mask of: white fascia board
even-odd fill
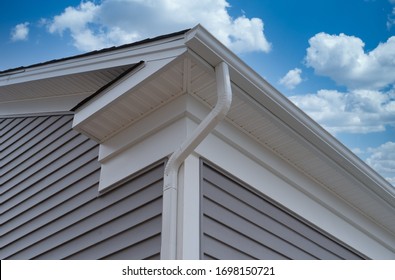
[[[187,104],[187,95],[182,95],[171,102],[165,105],[146,116],[143,119],[128,127],[111,138],[101,143],[99,151],[99,162],[103,163],[107,161],[121,153],[137,143],[144,141],[144,139],[166,127],[177,120],[185,116],[185,111]]]
[[[131,175],[174,152],[187,136],[187,129],[185,120],[188,97],[187,95],[183,95],[151,113],[142,119],[100,144],[99,153],[99,161],[101,164],[101,177],[99,187],[99,192],[104,192],[115,187],[121,183]]]
[[[178,254],[184,258],[194,259],[198,257],[198,237],[194,230],[194,235],[189,235],[189,230],[199,228],[195,220],[185,214],[189,213],[195,217],[199,209],[185,203],[193,201],[198,204],[198,197],[192,198],[197,194],[196,181],[199,172],[196,167],[198,158],[203,157],[216,164],[239,179],[245,182],[320,228],[372,258],[393,258],[395,254],[393,245],[394,236],[329,191],[266,148],[228,122],[223,121],[216,128],[196,149],[191,158],[191,165],[186,164],[180,175],[180,179],[186,189],[181,191],[180,201],[179,218],[178,238],[179,250]],[[209,111],[207,107],[190,95],[186,94],[177,98],[101,144],[100,149],[101,175],[99,191],[104,192],[119,185],[131,175],[151,164],[171,154],[192,132]]]
[[[270,157],[270,153],[261,148],[255,150],[255,154],[251,154],[252,150],[248,153],[243,149],[239,149],[247,142],[229,145],[230,141],[224,141],[220,134],[212,134],[202,142],[195,152],[202,157],[217,165],[234,176],[298,215],[309,222],[369,257],[373,259],[391,259],[395,258],[394,236],[362,214],[357,211],[322,187],[317,187],[317,183],[288,166],[275,157]],[[223,155],[233,154],[232,158]],[[286,172],[284,176],[281,172]]]
[[[384,207],[388,206],[393,209],[395,201],[384,192],[375,192],[365,184],[369,184],[370,183],[360,181],[360,178],[356,177],[332,158],[320,150],[315,143],[311,142],[306,138],[302,137],[297,131],[270,112],[268,108],[262,106],[248,95],[241,89],[233,83],[234,92],[238,94],[239,97],[247,103],[250,104],[252,109],[262,113],[268,119],[283,130],[285,134],[294,139],[298,139],[300,145],[305,148],[314,153],[314,155],[318,157],[326,163],[328,167],[334,170],[334,174],[339,174],[344,176],[349,179],[350,184],[356,185],[360,187],[361,194],[368,194],[369,198],[375,201],[375,203],[379,202],[378,207]],[[331,185],[326,185],[325,188],[331,189]],[[345,184],[343,188],[348,188]],[[380,188],[379,190],[384,190]]]
[[[382,177],[326,131],[289,100],[279,92],[233,53],[202,27],[199,25],[188,32],[185,36],[185,44],[194,52],[204,60],[213,66],[217,65],[220,61],[225,61],[229,66],[232,83],[235,84],[251,97],[254,102],[270,111],[286,126],[293,130],[295,134],[303,141],[307,141],[326,157],[334,162],[363,185],[386,202],[395,207],[395,188]]]
[[[277,120],[276,122],[291,131],[293,135],[312,150],[319,156],[326,159],[328,162],[332,162],[331,166],[352,177],[351,180],[356,180],[359,184],[364,186],[393,207],[395,207],[395,188],[391,185],[375,171],[355,155],[347,148],[309,117],[285,97],[282,105],[277,100],[273,100],[270,96],[283,96],[271,87],[264,89],[252,83],[248,83],[248,85],[241,86],[245,92],[249,93],[249,96],[260,106],[273,113]],[[265,92],[265,94],[250,94],[260,92]],[[239,87],[242,83],[236,83]]]
[[[0,87],[2,86],[26,82],[61,76],[86,72],[93,71],[101,69],[133,64],[143,61],[151,61],[179,54],[178,48],[184,49],[183,39],[183,35],[178,35],[180,36],[168,38],[168,40],[160,40],[145,44],[144,43],[128,48],[122,48],[109,51],[99,52],[95,54],[79,57],[57,61],[45,63],[41,65],[17,69],[13,72],[5,73],[0,75]]]
[[[139,67],[105,90],[93,99],[76,110],[75,117],[73,121],[73,128],[79,131],[84,122],[93,117],[102,110],[114,102],[115,102],[127,92],[139,86],[143,83],[147,82],[154,78],[156,74],[162,72],[169,65],[185,52],[186,48],[178,50],[177,54],[173,54],[172,56],[151,61],[145,61],[142,67]]]
[[[170,154],[181,144],[186,135],[186,125],[185,118],[181,118],[156,132],[145,137],[143,141],[136,142],[126,148],[120,153],[101,162],[101,167],[99,187],[99,192],[102,193],[118,186],[127,180],[130,176],[163,158],[167,157]]]
[[[395,257],[394,235],[389,232],[360,212],[352,207],[345,201],[279,157],[275,154],[258,143],[227,121],[220,123],[213,132],[195,149],[195,154],[200,156],[212,162],[247,184],[261,192],[325,231],[370,257],[374,259],[385,258],[389,259]],[[188,106],[188,131],[192,131],[210,110],[195,99],[189,99]]]

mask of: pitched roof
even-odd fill
[[[0,77],[8,75],[14,73],[20,73],[26,70],[26,69],[53,64],[70,60],[76,59],[80,59],[86,57],[92,56],[105,53],[128,48],[136,46],[161,40],[184,34],[191,29],[187,29],[169,34],[162,35],[152,38],[148,38],[138,41],[131,43],[125,44],[118,46],[114,46],[80,54],[72,56],[56,59],[51,60],[30,65],[26,66],[22,66],[14,68],[4,70],[0,70]]]
[[[376,221],[393,235],[395,234],[395,188],[362,161],[255,72],[202,27],[198,26],[190,30],[186,30],[135,43],[25,67],[1,72],[7,76],[0,76],[0,115],[14,115],[20,113],[43,113],[50,108],[55,112],[76,110],[75,121],[76,129],[101,143],[127,126],[186,92],[194,95],[208,106],[212,107],[215,102],[212,89],[215,85],[214,67],[221,61],[225,61],[229,66],[234,98],[227,120],[261,145],[269,149],[307,176],[343,199],[351,205]]]
[[[135,60],[132,56],[129,60],[127,56],[130,50],[137,50],[140,48],[144,48],[149,45],[154,47],[162,44],[167,41],[171,41],[180,36],[183,36],[189,29],[181,31],[146,39],[136,42],[115,47],[111,47],[78,55],[48,61],[27,66],[10,69],[0,72],[0,116],[5,116],[19,114],[45,113],[64,112],[70,111],[82,102],[87,101],[89,97],[98,93],[125,75],[137,65],[141,65],[141,59]]]

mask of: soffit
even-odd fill
[[[228,115],[228,120],[242,131],[273,151],[299,170],[349,203],[356,208],[395,233],[395,188],[339,142],[303,112],[244,63],[234,54],[228,50],[203,28],[198,27],[191,30],[186,36],[186,44],[190,50],[196,53],[207,63],[215,67],[220,61],[228,62],[234,92],[240,92],[234,96],[231,109]],[[210,97],[199,93],[198,96],[211,108],[214,104]]]
[[[243,91],[234,81],[232,87],[234,95],[231,108],[227,116],[229,122],[283,159],[301,172],[346,201],[352,206],[395,234],[394,198],[390,193],[387,197],[373,192],[369,186],[359,180],[311,143],[305,139],[300,133],[277,117],[271,110],[251,98],[252,93]],[[216,102],[216,86],[214,68],[191,55],[182,55],[156,73],[129,90],[119,98],[109,104],[82,123],[77,129],[100,142],[104,141],[181,95],[189,93],[195,96],[212,109]],[[252,94],[266,94],[263,90],[261,92]],[[283,178],[286,178],[286,174],[282,174]]]
[[[120,75],[133,65],[125,65],[106,69],[99,70],[61,76],[8,85],[0,86],[0,103],[12,102],[16,102],[24,100],[28,100],[49,98],[66,96],[79,95],[83,98],[93,93]]]
[[[280,93],[267,91],[267,84],[252,87],[249,78],[250,69],[240,72],[238,59],[233,58],[233,64],[230,68],[234,95],[232,105],[227,117],[229,122],[305,174],[394,233],[395,229],[395,218],[394,211],[395,197],[393,191],[388,193],[374,191],[377,187],[359,179],[344,168],[345,164],[339,164],[330,153],[334,149],[324,143],[313,143],[299,132],[297,126],[309,125],[296,118],[289,119],[288,115],[293,116],[286,110],[297,107],[288,105],[284,108],[282,103],[274,99]],[[101,143],[184,93],[193,94],[208,106],[213,107],[216,101],[216,87],[213,66],[206,62],[204,52],[208,52],[214,61],[220,59],[205,47],[201,50],[194,49],[204,59],[200,59],[191,52],[187,55],[174,54],[173,47],[180,45],[171,42],[169,47],[172,51],[171,55],[178,56],[169,64],[128,90],[119,97],[113,100],[78,125],[77,129],[97,141]],[[80,96],[82,100],[116,78],[133,65],[119,66],[73,74],[7,85],[0,87],[0,103],[4,102],[70,95]],[[361,166],[369,170],[360,160],[357,167]],[[260,101],[253,100],[252,96],[263,99]],[[157,55],[157,45],[152,53]],[[327,147],[329,151],[323,151],[322,147]],[[291,122],[297,123],[294,127]],[[156,57],[152,61],[160,59]],[[374,170],[369,172],[375,174]]]
[[[84,54],[50,61],[29,66],[0,71],[0,116],[12,116],[22,114],[40,114],[68,112],[78,104],[118,77],[128,69],[142,60],[159,60],[164,57],[175,56],[183,52],[185,48],[182,42],[183,36],[188,30],[182,31],[120,46],[100,50]]]
[[[146,78],[135,84],[125,92],[100,107],[92,114],[82,118],[85,108],[78,109],[76,113],[76,119],[74,124],[76,129],[99,142],[104,142],[127,127],[133,124],[181,95],[191,91],[196,91],[202,89],[211,84],[214,80],[212,76],[206,72],[204,68],[193,59],[187,55],[181,55]],[[99,104],[100,98],[104,99],[108,95],[115,95],[116,87],[94,100]],[[148,62],[142,71],[149,67],[150,62]],[[133,79],[138,75],[134,74],[128,78]]]
[[[295,131],[280,120],[267,108],[254,102],[247,93],[242,91],[238,86],[233,83],[232,87],[233,95],[232,105],[226,119],[239,129],[276,154],[304,174],[329,190],[338,197],[340,197],[353,207],[368,216],[373,220],[389,230],[395,234],[394,198],[391,194],[385,197],[381,196],[374,192],[363,182],[358,180],[310,143],[301,137],[297,131]],[[215,80],[211,85],[193,94],[211,108],[214,106],[216,101],[215,88]],[[287,174],[278,174],[287,180]],[[332,208],[328,204],[327,207]]]

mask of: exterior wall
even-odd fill
[[[193,97],[185,95],[164,106],[123,131],[99,146],[71,128],[72,115],[10,118],[0,119],[1,136],[0,143],[0,195],[0,259],[147,259],[160,257],[162,222],[167,223],[162,201],[163,159],[173,151],[193,132],[197,125],[208,113],[208,109]],[[227,122],[222,122],[197,148],[182,165],[179,174],[177,237],[177,259],[198,259],[202,257],[228,258],[342,258],[351,259],[357,256],[343,248],[342,244],[346,244],[368,258],[393,259],[393,236],[319,184]],[[200,158],[221,167],[224,173],[210,167],[200,168]],[[203,195],[199,195],[200,171],[208,184],[202,186]],[[271,248],[266,255],[253,251],[259,247]],[[256,229],[243,232],[244,228],[236,229],[241,223]],[[233,244],[241,244],[241,248],[224,254]],[[254,222],[250,224],[251,216],[248,211],[260,213]],[[238,198],[229,205],[224,198]],[[229,242],[218,237],[229,237],[234,234]],[[103,189],[98,186],[100,181],[106,182]],[[254,202],[258,203],[252,211],[249,207]],[[291,240],[291,234],[303,244]],[[275,219],[269,210],[281,217]],[[208,177],[208,170],[216,171]],[[203,216],[199,205],[203,205]],[[217,217],[219,210],[224,213]],[[213,249],[218,255],[207,250]],[[241,199],[246,194],[249,198]]]
[[[0,120],[1,134],[0,150],[1,182],[1,198],[0,259],[142,259],[159,258],[161,223],[163,162],[133,176],[119,187],[98,197],[98,188],[100,168],[98,161],[98,144],[71,129],[72,115],[11,118]]]
[[[52,64],[51,69],[39,67],[3,79],[6,94],[19,87],[19,102],[2,103],[8,110],[5,116],[16,114],[47,114],[65,112],[81,98],[99,86],[70,95],[66,79],[61,92],[53,92],[52,84],[67,75],[89,72],[124,65],[125,59],[132,64],[144,60],[145,66],[101,93],[77,110],[76,115],[0,118],[0,257],[10,259],[68,258],[81,259],[116,258],[159,258],[160,244],[168,241],[164,225],[174,222],[166,209],[162,204],[163,159],[172,153],[208,114],[216,99],[213,66],[224,60],[231,66],[234,109],[195,150],[180,167],[177,203],[177,240],[170,239],[180,259],[201,258],[201,246],[205,257],[228,258],[238,252],[242,256],[261,258],[353,258],[358,256],[340,244],[346,244],[368,258],[379,259],[395,259],[393,201],[387,194],[381,178],[364,166],[313,122],[199,26],[190,32],[155,43],[87,58]],[[203,175],[202,195],[199,194],[201,177],[200,157],[218,166],[227,174],[205,165]],[[74,128],[100,142],[100,146],[70,128],[74,120]],[[31,95],[31,85],[44,90],[44,95]],[[76,84],[85,82],[76,76]],[[141,112],[140,104],[146,102],[145,107]]]
[[[213,134],[209,135],[199,146],[195,151],[196,155],[213,163],[241,182],[245,182],[257,192],[262,194],[279,204],[284,206],[304,220],[334,237],[342,243],[353,248],[368,258],[375,259],[394,259],[395,253],[393,244],[394,238],[392,234],[352,207],[339,197],[334,194],[305,174],[299,172],[291,165],[260,145],[258,145],[247,136],[240,133],[226,123],[221,123]]]
[[[207,137],[185,161],[179,172],[177,234],[177,259],[199,259],[201,246],[200,229],[200,211],[199,180],[200,176],[199,159],[203,158],[221,168],[228,174],[251,187],[257,193],[262,194],[281,205],[311,225],[322,230],[341,244],[346,244],[368,258],[377,259],[394,259],[393,236],[377,224],[319,183],[311,179],[308,175],[299,171],[285,160],[247,135],[226,121],[218,125],[215,130]],[[198,124],[210,110],[188,94],[174,100],[108,140],[100,146],[101,182],[106,182],[99,191],[105,191],[109,188],[117,188],[124,178],[169,155],[188,137],[192,134]],[[163,222],[168,224],[166,212],[163,212]],[[335,258],[321,255],[317,258]]]
[[[202,211],[201,218],[201,253],[203,259],[362,259],[361,255],[348,249],[337,241],[306,223],[296,216],[249,187],[233,179],[204,162],[202,166],[201,196],[201,207]]]

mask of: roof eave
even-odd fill
[[[85,72],[117,66],[137,63],[142,60],[148,61],[156,59],[165,52],[173,53],[176,48],[189,49],[213,68],[221,61],[225,61],[229,66],[232,82],[245,91],[257,105],[265,108],[269,111],[281,122],[290,129],[303,141],[307,142],[324,155],[374,193],[395,207],[395,190],[389,183],[332,136],[260,76],[200,25],[188,31],[183,31],[128,45],[121,47],[108,49],[83,55],[14,70],[3,72],[0,76],[0,86],[37,80],[46,78]]]
[[[222,44],[206,30],[202,26],[198,25],[185,34],[185,44],[193,51],[214,67],[221,61],[226,61],[230,67],[231,80],[243,89],[250,89],[245,91],[259,105],[264,107],[268,110],[295,133],[301,139],[310,143],[320,152],[326,157],[333,161],[340,167],[350,174],[363,185],[383,199],[395,208],[395,188],[381,176],[325,130],[283,95],[279,92],[233,53]]]
[[[181,47],[185,33],[190,29],[161,36],[116,47],[112,47],[79,55],[53,60],[24,67],[21,67],[0,71],[0,86],[26,82],[48,78],[92,71],[100,69],[108,68],[137,63],[139,62],[142,54],[146,56],[153,55],[158,52],[159,48],[162,50],[169,49],[176,47],[175,41],[179,41]]]

